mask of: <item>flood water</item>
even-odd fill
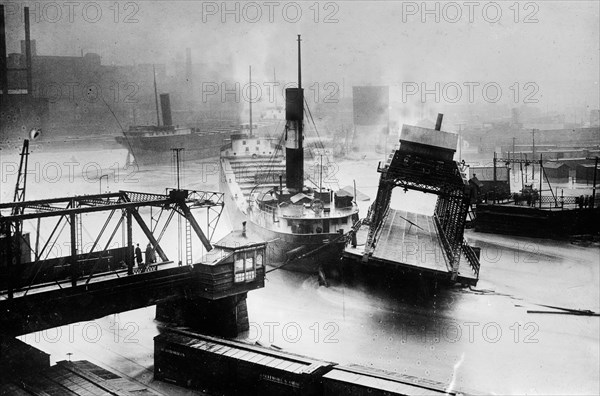
[[[468,229],[466,239],[473,245],[482,248],[480,280],[476,288],[442,288],[424,290],[417,281],[393,276],[360,276],[345,282],[332,282],[330,287],[319,286],[316,276],[293,273],[281,270],[268,273],[264,288],[248,293],[250,332],[239,337],[267,345],[273,344],[287,351],[340,363],[351,363],[399,372],[444,383],[467,392],[498,394],[598,394],[600,381],[600,318],[552,313],[530,313],[526,311],[558,311],[541,305],[600,311],[600,252],[599,245],[474,233]],[[169,395],[192,395],[197,393],[152,380],[153,360],[153,338],[159,331],[154,318],[154,306],[20,337],[26,342],[50,354],[52,361],[85,359],[139,381]],[[158,192],[175,185],[170,166],[163,166],[127,172],[121,168],[126,152],[79,152],[70,159],[59,153],[31,154],[27,190],[27,200],[63,196],[122,190]],[[337,171],[340,187],[356,183],[357,189],[374,199],[378,181],[377,164],[381,158],[374,156],[338,162]],[[203,190],[217,190],[218,182],[213,162],[186,164],[182,187]],[[395,192],[393,205],[419,212],[429,212],[435,202],[434,195]],[[2,155],[2,202],[11,201],[16,178],[10,166],[18,163],[18,156]],[[170,235],[162,242],[170,258],[177,256],[176,235]],[[225,235],[230,228],[225,213],[214,238]],[[371,202],[360,202],[362,217]],[[198,258],[201,248],[194,251]]]

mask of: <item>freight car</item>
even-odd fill
[[[338,366],[333,367],[329,372],[323,375],[322,380],[322,396],[328,396],[341,395],[364,396],[415,395],[462,395],[465,394],[459,391],[447,388],[444,384],[434,381],[392,372],[370,368],[353,365],[347,366]]]
[[[209,394],[228,395],[341,395],[412,395],[416,394],[445,395],[455,395],[464,394],[459,391],[446,388],[444,384],[426,379],[380,370],[353,365],[341,366],[331,362],[322,361],[239,341],[227,340],[175,329],[169,329],[154,338],[155,346],[155,379],[202,391]]]
[[[243,395],[321,395],[320,377],[331,368],[333,364],[246,343],[207,336],[177,330],[166,332],[155,337],[155,379],[202,391],[210,394]]]

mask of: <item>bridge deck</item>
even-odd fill
[[[452,272],[446,261],[440,239],[432,216],[420,214],[399,210],[390,209],[385,219],[378,237],[375,241],[375,247],[367,262],[363,259],[369,228],[365,224],[357,231],[357,247],[347,246],[343,253],[343,257],[372,266],[379,266],[394,267],[403,271],[420,273],[438,277],[450,277]],[[477,279],[470,268],[465,257],[461,253],[458,281],[462,283],[476,285]]]
[[[78,279],[78,285],[92,284],[111,280],[129,276],[138,275],[147,272],[151,272],[178,267],[178,265],[172,261],[166,261],[152,264],[147,266],[144,271],[140,266],[134,266],[132,275],[128,275],[125,267],[115,270],[98,273],[93,275],[89,281],[87,276],[83,276]],[[30,287],[26,287],[14,291],[14,297],[16,298],[39,293],[43,293],[61,289],[71,287],[71,279],[64,279],[59,281],[51,282],[40,284],[35,284]],[[0,290],[0,300],[8,300],[8,296],[5,290]]]
[[[431,271],[444,272],[449,272],[432,216],[391,209],[385,220],[374,250],[372,257],[390,263],[394,263],[398,265],[416,267]]]
[[[245,254],[264,254],[265,242],[257,244],[237,246],[229,248],[217,247],[210,260],[190,265],[177,265],[172,262],[164,262],[152,265],[142,273],[139,267],[134,267],[133,274],[128,275],[126,268],[97,274],[86,284],[87,278],[80,277],[74,286],[69,279],[58,279],[53,283],[36,284],[29,288],[15,290],[11,299],[5,291],[0,290],[0,329],[3,334],[11,336],[25,334],[71,323],[94,319],[115,313],[136,309],[170,300],[195,299],[214,301],[244,295],[249,291],[264,287],[264,263],[244,273],[253,276],[243,281],[237,279],[234,264],[234,255],[242,248]]]

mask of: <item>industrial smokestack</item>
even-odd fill
[[[29,11],[29,7],[25,7],[24,10],[25,37],[26,59],[26,66],[27,90],[27,94],[31,95],[33,90],[32,77],[32,56],[30,34],[30,26]]]
[[[435,126],[435,130],[440,131],[441,129],[442,122],[443,118],[443,114],[442,113],[438,113],[437,118],[436,124]]]
[[[6,42],[5,22],[5,18],[4,5],[0,5],[0,80],[0,88],[2,89],[3,95],[8,95],[8,86],[7,65]]]
[[[162,110],[163,125],[166,126],[171,126],[172,124],[172,120],[170,104],[170,99],[169,94],[160,94],[161,112]]]

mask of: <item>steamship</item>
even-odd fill
[[[181,127],[173,125],[170,104],[169,94],[161,94],[160,99],[162,115],[162,126],[158,121],[158,96],[156,100],[157,125],[130,126],[128,130],[123,132],[123,136],[116,136],[115,141],[128,150],[128,163],[135,163],[140,166],[171,163],[174,159],[172,149],[183,148],[183,153],[179,153],[178,161],[200,160],[210,158],[217,158],[221,147],[225,141],[236,128],[228,126],[220,126],[209,128]],[[154,83],[156,97],[156,79]]]
[[[305,185],[303,136],[304,122],[304,97],[301,83],[300,54],[300,36],[298,36],[298,88],[286,88],[286,123],[280,140],[255,134],[251,125],[249,131],[232,134],[230,142],[222,147],[220,157],[221,189],[225,194],[226,206],[233,228],[242,228],[251,236],[268,242],[266,262],[276,267],[303,272],[315,273],[321,269],[327,270],[338,261],[345,243],[345,235],[358,219],[358,208],[352,195],[343,190],[336,191],[314,182],[312,187]]]

